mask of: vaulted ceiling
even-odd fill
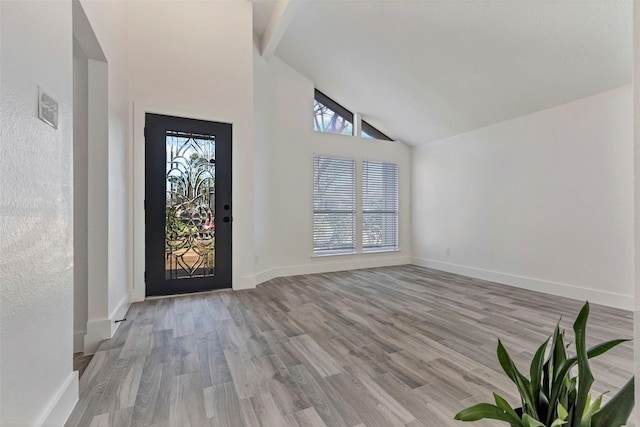
[[[632,78],[632,2],[611,0],[595,1],[529,1],[525,0],[493,1],[320,0],[310,1],[297,1],[294,14],[275,50],[276,56],[312,80],[318,88],[351,110],[361,112],[365,119],[392,137],[413,145],[422,144],[565,103],[630,83]],[[267,27],[275,2],[254,0],[254,30],[260,38]]]

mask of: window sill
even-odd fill
[[[401,252],[401,249],[397,248],[393,248],[395,249],[376,249],[364,250],[362,253],[363,255],[370,254],[386,253],[395,252]]]
[[[315,254],[311,255],[311,259],[320,259],[329,257],[352,256],[365,255],[372,254],[395,253],[403,252],[399,248],[397,249],[384,249],[370,250],[359,252],[337,253]]]
[[[350,256],[357,255],[358,253],[354,251],[355,252],[344,252],[330,253],[318,254],[314,253],[311,257],[313,259],[317,259],[329,257],[342,256]]]

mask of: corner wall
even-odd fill
[[[130,304],[130,292],[132,285],[132,188],[131,137],[128,66],[127,2],[99,2],[87,0],[79,0],[88,21],[86,30],[95,38],[95,47],[106,60],[91,60],[94,56],[85,51],[89,57],[89,193],[88,197],[89,213],[88,224],[89,252],[88,267],[89,283],[89,319],[84,345],[87,353],[94,352],[101,341],[112,337],[118,326],[114,321],[123,318]],[[99,146],[91,144],[98,140]]]
[[[1,1],[0,6],[0,38],[2,42],[0,57],[0,153],[0,408],[0,426],[18,426],[63,425],[78,399],[78,376],[72,369],[73,335],[73,176],[72,13],[71,2]],[[58,101],[59,122],[57,130],[39,120],[37,111],[38,85]]]
[[[87,163],[88,153],[88,59],[74,36],[73,43],[73,173],[74,233],[73,245],[74,249],[74,295],[73,299],[74,311],[74,352],[82,352],[84,348],[84,337],[87,332],[88,310],[88,187],[88,167]]]
[[[460,135],[416,147],[413,158],[413,198],[414,263],[425,266],[512,285],[628,309],[633,306],[633,99],[631,84],[610,91]]]
[[[410,148],[402,143],[317,132],[313,130],[313,113],[314,83],[274,56],[267,62],[254,49],[255,112],[256,133],[255,142],[255,207],[256,283],[261,283],[274,277],[403,264],[411,261],[411,243],[410,202],[411,172]],[[390,162],[399,164],[399,232],[400,252],[313,257],[313,158],[314,154],[350,158],[360,161],[364,159]]]

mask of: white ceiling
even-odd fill
[[[581,98],[630,83],[632,78],[632,2],[611,0],[595,1],[557,1],[506,0],[494,1],[316,0],[300,2],[296,13],[275,53],[281,59],[311,79],[317,88],[351,110],[361,112],[368,121],[393,138],[417,145],[475,129]],[[255,1],[255,30],[259,34],[263,32],[274,2]]]

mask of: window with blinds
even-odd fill
[[[398,249],[398,165],[389,163],[366,161],[362,161],[362,247],[364,252],[372,252]]]
[[[328,255],[354,253],[356,249],[356,160],[325,157],[314,157],[314,210],[313,233],[313,250],[315,255]]]

